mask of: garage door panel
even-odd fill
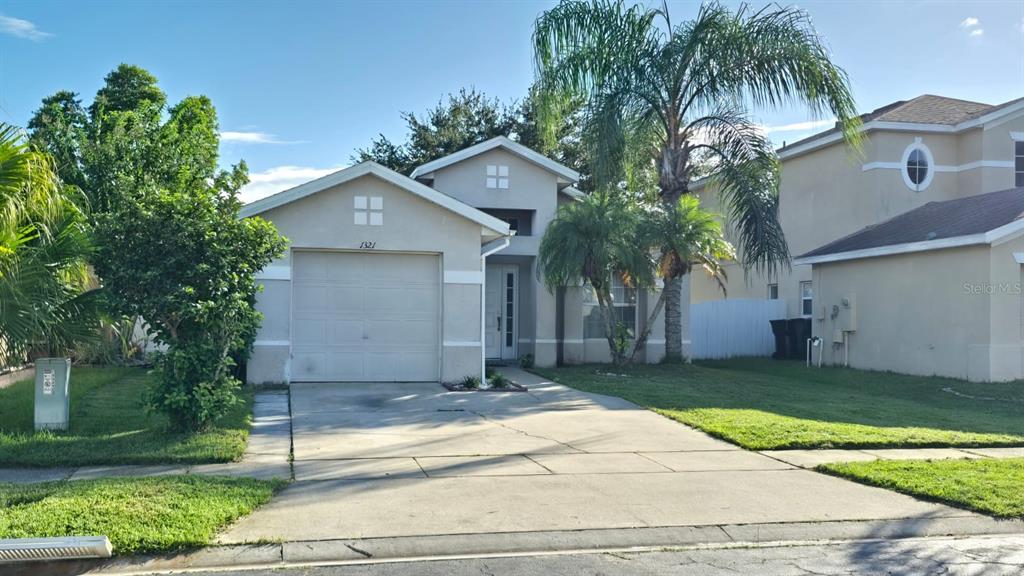
[[[426,316],[433,319],[437,316],[438,308],[437,293],[429,286],[421,286],[397,288],[393,287],[376,289],[373,298],[366,303],[366,312],[371,313],[379,313],[383,312],[393,316],[397,314],[408,315]]]
[[[295,346],[312,345],[316,345],[320,344],[326,340],[326,324],[325,320],[307,319],[301,322],[296,322],[293,328],[293,335],[292,339]]]
[[[293,381],[432,381],[438,379],[440,359],[440,264],[437,256],[377,253],[300,252],[294,254],[293,275],[295,300],[293,323]]]
[[[398,346],[410,350],[416,350],[433,347],[436,340],[437,324],[432,318],[427,320],[408,320],[404,321],[388,320],[367,320],[365,326],[368,348],[380,345]]]
[[[327,332],[328,343],[336,345],[341,344],[362,344],[366,330],[365,320],[335,320],[328,323],[329,328]]]

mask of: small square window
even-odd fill
[[[356,196],[354,202],[354,225],[366,225],[381,226],[383,221],[382,217],[383,201],[383,197],[374,197]]]
[[[509,167],[506,165],[487,165],[486,170],[486,187],[490,189],[509,189]]]
[[[767,298],[771,300],[776,300],[779,298],[778,289],[778,284],[768,284],[767,289]]]

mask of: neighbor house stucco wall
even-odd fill
[[[274,225],[289,241],[289,251],[265,269],[258,277],[264,289],[257,299],[257,309],[265,315],[247,371],[249,382],[288,382],[291,310],[291,254],[298,250],[334,250],[380,252],[440,253],[442,265],[442,344],[441,380],[454,381],[468,375],[478,375],[481,369],[480,322],[482,265],[480,256],[481,226],[372,175],[367,175],[259,214]],[[353,225],[354,196],[382,197],[383,201],[383,226]],[[373,244],[371,251],[360,247]]]
[[[832,342],[843,339],[841,332],[851,311],[843,302],[849,302],[855,318],[855,331],[845,336],[849,346],[849,363],[852,367],[924,375],[938,375],[981,381],[1003,381],[1022,377],[1021,320],[1021,267],[1013,257],[1013,252],[1024,250],[1024,240],[1019,239],[991,247],[987,245],[965,247],[813,265],[817,299],[812,324],[813,333],[824,339],[823,358],[824,364],[843,364],[844,346]],[[839,315],[833,319],[833,306],[839,307]]]
[[[1024,114],[954,134],[877,130],[867,133],[862,152],[858,155],[841,141],[782,161],[779,217],[792,255],[796,256],[927,203],[1007,189],[1013,186],[1011,132],[1024,132]],[[693,277],[693,302],[730,298],[766,298],[768,283],[779,283],[779,298],[786,300],[788,317],[800,316],[800,283],[811,280],[809,267],[796,266],[771,279],[755,270],[747,274],[737,263],[726,264],[728,276],[726,297],[712,280],[698,274]],[[921,192],[907,188],[902,176],[901,163],[904,151],[919,138],[933,154],[935,172],[930,185]],[[702,204],[718,213],[725,213],[711,185],[700,190]]]

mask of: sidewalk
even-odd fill
[[[0,483],[29,483],[68,480],[80,480],[110,477],[198,474],[248,477],[262,479],[278,478],[288,480],[292,477],[290,461],[291,447],[291,422],[288,391],[269,390],[256,393],[253,411],[253,424],[243,458],[238,462],[203,464],[157,465],[88,466],[73,468],[0,468]]]

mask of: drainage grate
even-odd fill
[[[107,558],[111,556],[112,548],[108,538],[104,536],[88,536],[86,537],[71,537],[28,539],[14,539],[0,540],[0,562],[15,562],[95,558]]]

